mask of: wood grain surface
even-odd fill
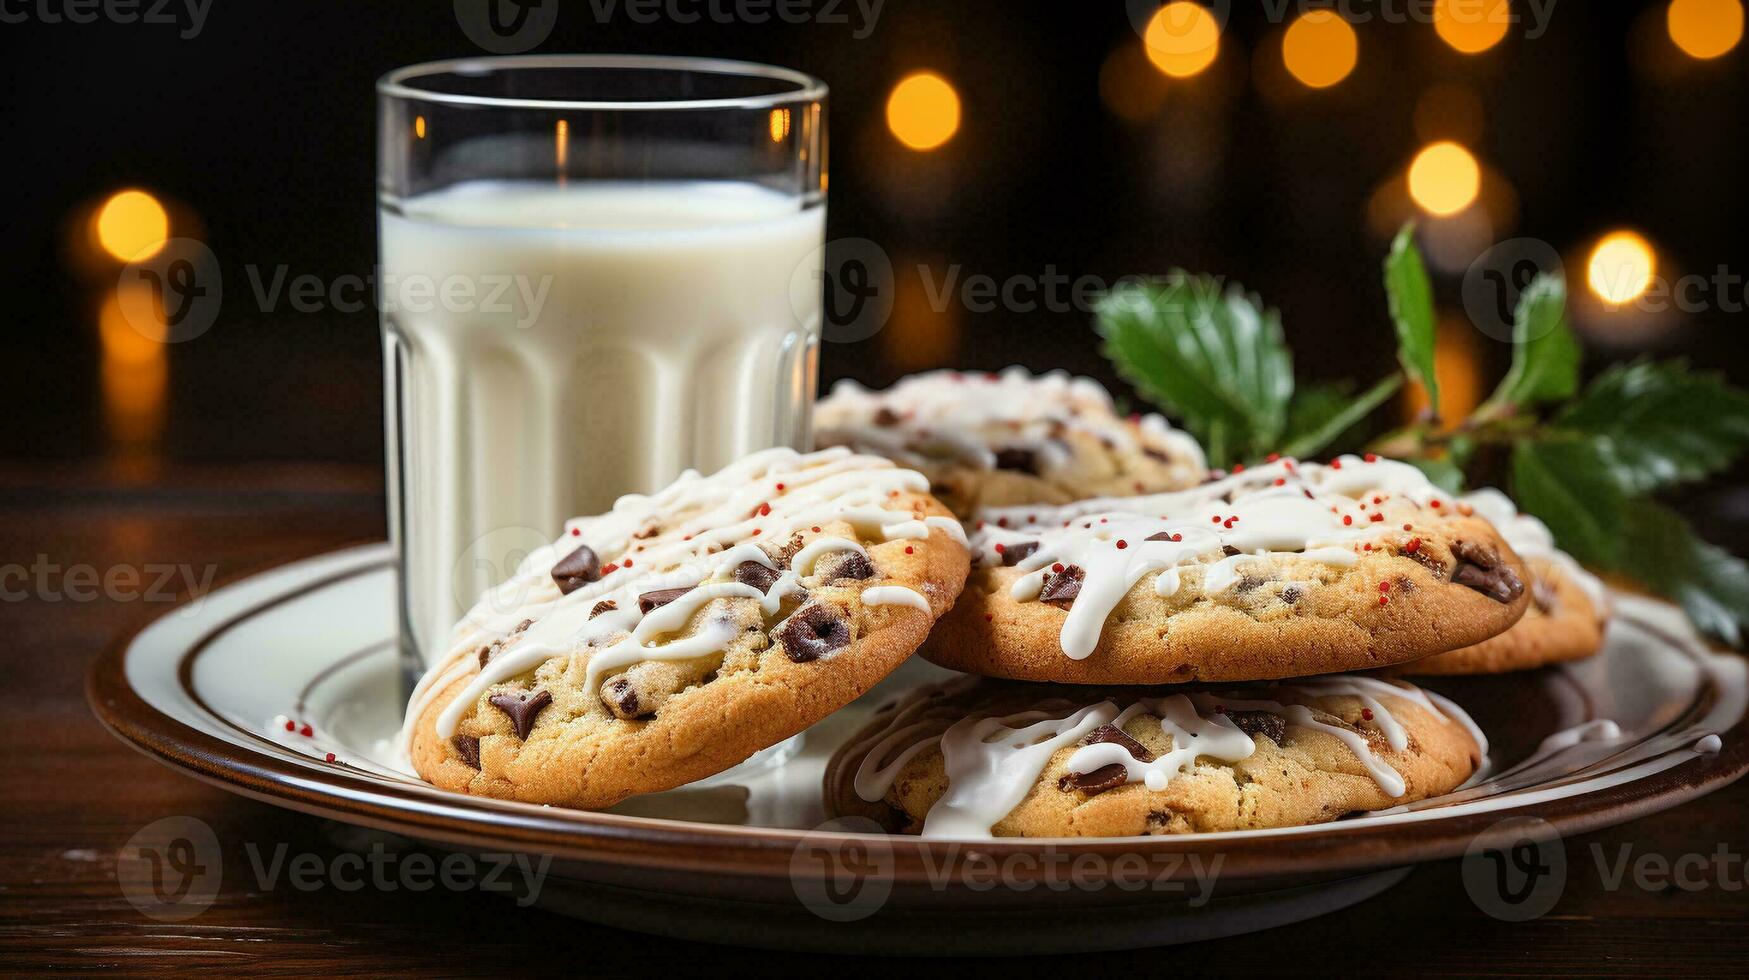
[[[144,596],[75,600],[63,588],[69,568],[178,565],[220,580],[384,535],[380,481],[365,471],[273,466],[124,474],[80,467],[0,471],[0,567],[58,564],[62,571],[0,580],[0,707],[9,766],[0,867],[0,970],[30,974],[68,970],[373,975],[396,971],[454,974],[647,972],[664,964],[788,973],[826,969],[889,973],[903,964],[704,946],[638,936],[563,918],[474,892],[260,886],[247,853],[312,852],[324,861],[371,846],[367,834],[233,795],[162,767],[115,740],[94,720],[84,700],[84,672],[95,655],[166,605]],[[1734,974],[1749,970],[1749,901],[1743,860],[1749,853],[1749,779],[1677,810],[1568,841],[1566,889],[1550,913],[1527,922],[1496,921],[1468,898],[1457,861],[1425,866],[1386,894],[1349,910],[1249,937],[1157,950],[1076,957],[1065,965],[1102,976],[1127,966],[1151,972],[1378,974]],[[116,852],[142,827],[168,815],[195,817],[215,829],[224,859],[223,883],[215,903],[187,922],[156,922],[133,909],[116,881]],[[1688,855],[1706,856],[1704,867],[1690,860],[1688,885],[1612,883],[1609,872],[1624,859],[1651,871]]]

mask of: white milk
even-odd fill
[[[482,591],[508,577],[523,554],[557,536],[566,517],[606,511],[621,493],[655,491],[690,466],[708,473],[750,451],[781,444],[806,448],[820,325],[818,275],[825,208],[802,209],[797,199],[744,183],[589,184],[570,187],[478,181],[409,199],[381,209],[382,302],[389,383],[391,531],[402,561],[406,633],[427,662],[444,651],[451,627]]]

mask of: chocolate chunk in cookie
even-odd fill
[[[488,699],[490,704],[502,711],[509,717],[519,739],[526,740],[534,725],[536,716],[553,701],[551,693],[545,690],[539,690],[531,696],[507,692],[493,695]]]
[[[1259,711],[1227,711],[1225,716],[1230,720],[1243,732],[1254,739],[1260,736],[1266,737],[1279,745],[1286,736],[1286,722],[1281,716],[1271,712]]]
[[[476,770],[480,768],[480,740],[476,737],[458,733],[452,740],[453,745],[463,762],[468,766]]]
[[[753,587],[762,593],[768,593],[771,587],[781,576],[780,572],[756,561],[746,561],[739,564],[734,571],[735,582]]]
[[[608,683],[603,690],[603,702],[619,717],[625,719],[637,718],[643,712],[636,688],[627,677],[621,676]]]
[[[1024,541],[1016,543],[1002,545],[1000,549],[1003,566],[1013,566],[1024,560],[1035,552],[1039,546],[1038,541]]]
[[[1460,540],[1453,543],[1452,552],[1460,560],[1451,577],[1451,581],[1481,593],[1503,604],[1511,604],[1523,594],[1524,586],[1517,574],[1502,562],[1497,551],[1488,546]]]
[[[1106,743],[1118,744],[1139,762],[1151,762],[1154,757],[1148,749],[1122,729],[1113,724],[1107,724],[1099,727],[1083,738],[1082,745]]]
[[[789,659],[796,663],[808,663],[819,659],[849,644],[851,639],[850,627],[843,613],[833,606],[825,603],[814,603],[798,610],[772,635],[782,646]]]
[[[994,464],[997,469],[1022,472],[1037,477],[1040,473],[1037,452],[1023,447],[1003,447],[994,450]]]
[[[677,588],[652,591],[638,595],[638,606],[641,612],[647,615],[654,610],[668,604],[692,591],[692,587]]]
[[[560,560],[553,566],[551,574],[561,593],[567,595],[588,584],[598,581],[601,577],[601,563],[597,554],[586,545],[579,545],[575,550]]]
[[[857,551],[840,551],[822,557],[816,564],[815,572],[823,582],[833,582],[851,580],[860,581],[876,577],[876,571],[865,555]]]
[[[1039,596],[1042,601],[1071,601],[1078,596],[1085,576],[1084,570],[1075,565],[1070,565],[1047,576]]]
[[[1058,788],[1062,791],[1067,792],[1078,790],[1089,795],[1096,795],[1126,784],[1128,780],[1127,769],[1122,763],[1113,763],[1096,769],[1088,773],[1067,773],[1059,779]]]

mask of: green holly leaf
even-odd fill
[[[1401,387],[1404,378],[1399,374],[1392,374],[1357,396],[1350,394],[1346,385],[1318,385],[1297,391],[1289,406],[1287,423],[1281,453],[1302,458],[1317,454],[1344,436]]]
[[[1675,483],[1702,478],[1725,468],[1749,446],[1749,394],[1729,387],[1714,375],[1695,372],[1679,361],[1659,362],[1642,361],[1609,369],[1590,384],[1578,399],[1570,404],[1554,419],[1556,427],[1584,434],[1596,441],[1613,469],[1617,485],[1628,495],[1637,495]]]
[[[1625,548],[1620,570],[1681,605],[1695,626],[1705,634],[1740,648],[1743,643],[1745,626],[1749,626],[1749,564],[1699,539],[1682,517],[1651,501],[1635,500],[1626,507],[1624,529]]]
[[[1566,320],[1566,293],[1564,281],[1559,277],[1545,273],[1537,276],[1521,294],[1515,312],[1513,360],[1511,368],[1489,401],[1517,406],[1570,398],[1577,389],[1581,352],[1579,345]]]
[[[1611,566],[1621,551],[1620,535],[1624,498],[1609,459],[1598,441],[1579,437],[1517,442],[1512,451],[1512,495],[1521,509],[1542,519],[1551,529],[1560,547],[1584,562]]]
[[[1436,418],[1439,410],[1439,393],[1435,370],[1436,323],[1431,286],[1422,256],[1414,241],[1412,223],[1404,226],[1398,233],[1384,262],[1384,284],[1398,340],[1398,357],[1409,377],[1424,385]]]
[[[1211,463],[1220,467],[1271,447],[1281,436],[1294,386],[1292,364],[1277,312],[1236,286],[1224,289],[1216,279],[1177,271],[1163,279],[1124,286],[1105,296],[1096,307],[1096,329],[1105,341],[1104,352],[1124,378],[1203,441]]]

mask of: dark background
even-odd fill
[[[821,76],[832,85],[829,237],[866,236],[892,253],[900,286],[893,323],[870,341],[825,345],[822,382],[846,375],[879,383],[933,365],[1065,367],[1113,382],[1082,311],[992,312],[929,308],[916,264],[938,281],[957,263],[962,274],[1116,276],[1186,267],[1236,278],[1282,309],[1302,376],[1371,380],[1391,366],[1394,352],[1377,268],[1391,228],[1411,211],[1381,205],[1419,146],[1449,131],[1469,145],[1486,168],[1484,237],[1435,278],[1447,318],[1446,368],[1490,389],[1509,351],[1463,322],[1458,292],[1465,258],[1509,236],[1543,238],[1567,259],[1571,290],[1584,294],[1584,254],[1603,231],[1636,228],[1657,247],[1660,276],[1740,268],[1748,149],[1745,46],[1705,63],[1681,55],[1665,34],[1662,3],[1556,3],[1542,38],[1528,40],[1521,25],[1480,56],[1453,52],[1426,23],[1361,23],[1359,69],[1335,88],[1314,92],[1284,78],[1274,4],[1235,2],[1215,66],[1190,80],[1168,80],[1135,57],[1141,45],[1121,3],[887,2],[866,39],[850,24],[637,24],[621,7],[604,23],[580,0],[560,4],[556,29],[536,52],[654,52],[723,56],[786,64]],[[476,53],[446,0],[338,4],[214,2],[198,35],[185,41],[173,25],[3,23],[5,179],[11,201],[5,267],[11,282],[0,459],[129,460],[119,474],[148,481],[165,464],[283,460],[372,465],[381,461],[380,356],[374,312],[259,310],[245,273],[250,265],[323,278],[369,274],[375,259],[373,80],[405,62]],[[105,395],[97,318],[117,271],[86,255],[91,208],[123,187],[143,187],[172,206],[173,232],[202,238],[219,258],[227,286],[221,319],[205,337],[168,347],[166,394]],[[1587,368],[1642,351],[1685,355],[1749,383],[1741,336],[1745,317],[1714,305],[1696,314],[1667,316],[1623,344],[1610,314],[1578,325],[1617,343],[1592,349]],[[906,150],[886,129],[883,104],[896,80],[924,67],[948,77],[962,97],[963,125],[935,152]],[[1473,94],[1477,120],[1416,107],[1440,83]],[[1354,11],[1405,9],[1355,1]]]

